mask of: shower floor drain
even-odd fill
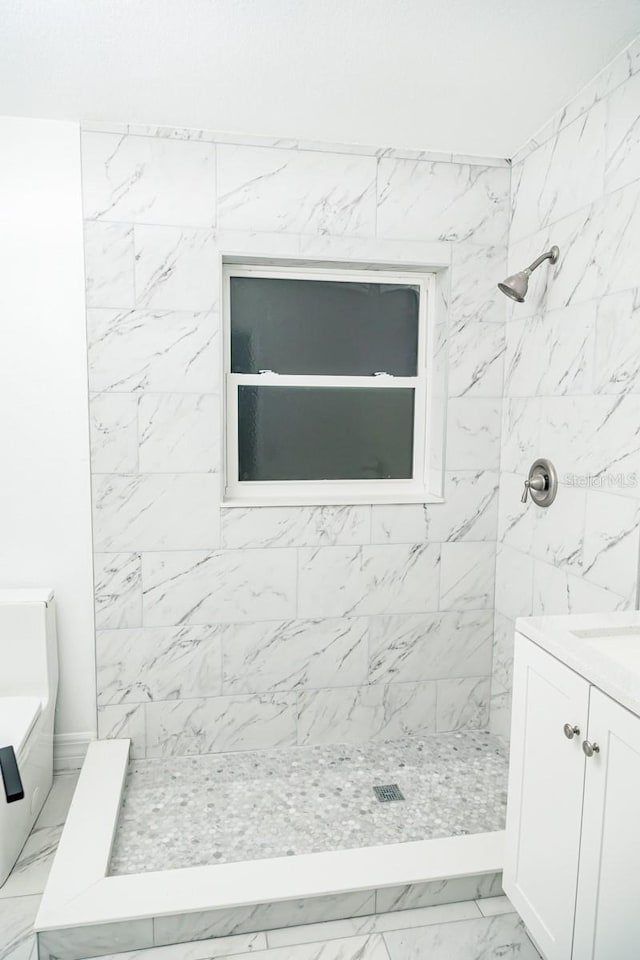
[[[400,801],[405,799],[397,784],[390,784],[386,785],[374,785],[373,788],[377,800],[381,802]]]

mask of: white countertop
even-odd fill
[[[516,630],[558,659],[622,705],[640,716],[640,611],[520,618],[516,620]]]

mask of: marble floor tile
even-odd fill
[[[40,896],[24,896],[1,901],[0,907],[0,960],[36,960],[37,956],[36,939],[32,929],[40,900]]]
[[[45,827],[36,825],[32,831],[10,875],[0,890],[0,913],[3,908],[2,900],[5,898],[22,897],[43,893],[62,830],[62,826],[53,826]]]
[[[446,923],[405,930],[386,932],[384,936],[391,960],[462,960],[511,960],[539,960],[539,955],[529,939],[521,921],[515,913],[493,917],[485,917],[453,923]]]
[[[514,908],[507,896],[498,896],[489,898],[479,899],[476,903],[483,916],[487,917],[511,913],[515,912]]]
[[[139,951],[132,951],[103,956],[100,960],[215,960],[219,958],[251,953],[266,950],[267,942],[265,933],[259,932],[205,940],[201,940],[190,943],[178,943],[170,945],[148,948],[143,953]]]

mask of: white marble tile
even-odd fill
[[[143,623],[147,626],[224,623],[294,618],[296,611],[296,550],[283,548],[271,550],[223,551],[212,553],[198,551],[143,554]]]
[[[389,911],[402,911],[442,904],[456,903],[494,896],[502,893],[501,881],[502,873],[468,877],[462,877],[425,883],[383,888],[376,891],[376,909],[379,914]]]
[[[267,946],[266,933],[258,932],[226,937],[220,937],[213,940],[200,940],[190,943],[179,943],[163,946],[147,948],[143,954],[137,951],[121,952],[117,954],[103,956],[102,960],[219,960],[217,958],[248,954],[265,950]]]
[[[444,610],[466,610],[489,609],[493,607],[495,579],[495,547],[494,543],[454,542],[442,543],[441,560],[439,609]]]
[[[142,704],[116,704],[99,707],[97,715],[98,739],[115,739],[126,738],[131,740],[131,757],[140,758],[145,756],[145,747],[146,741],[144,708]]]
[[[555,502],[548,508],[539,507],[529,499],[525,507],[533,515],[533,531],[532,552],[535,557],[559,568],[565,568],[579,574],[582,568],[586,498],[586,490],[560,483]]]
[[[96,475],[93,479],[93,533],[95,550],[109,552],[204,549],[216,548],[219,543],[219,480],[214,474],[149,474],[136,476]]]
[[[78,773],[61,773],[54,776],[53,785],[45,802],[37,821],[37,827],[62,826],[65,822],[78,780]]]
[[[498,501],[497,493],[498,475],[495,471],[452,471],[445,474],[444,504],[432,504],[373,505],[372,510],[372,522],[371,539],[373,543],[416,543],[428,540],[439,542],[450,540],[491,540],[495,538]]]
[[[382,159],[379,164],[378,183],[378,208],[377,231],[380,236],[411,239],[460,241],[472,239],[477,245],[505,244],[508,230],[508,203],[510,172],[507,168],[487,167],[421,161]]]
[[[86,132],[82,136],[83,189],[84,210],[86,218],[153,224],[202,226],[212,224],[215,218],[215,148],[209,143],[171,141],[167,139]]]
[[[153,920],[149,917],[118,922],[75,927],[59,930],[52,930],[39,934],[39,960],[80,960],[88,956],[100,956],[115,951],[144,949],[153,945]]]
[[[141,561],[139,553],[94,553],[94,575],[95,621],[97,629],[123,628],[140,626],[142,618],[142,592]]]
[[[138,417],[139,447],[139,468],[141,472],[154,473],[191,472],[196,473],[219,472],[221,465],[221,421],[220,402],[217,396],[206,394],[145,394],[139,398]]]
[[[398,681],[427,680],[438,678],[488,675],[491,669],[493,614],[489,611],[478,611],[416,614],[375,617],[371,619],[369,639],[369,683]]]
[[[220,937],[255,930],[266,930],[364,915],[373,913],[375,896],[371,891],[358,892],[301,900],[274,902],[251,906],[155,919],[155,941],[157,945],[182,941],[198,940],[213,936]]]
[[[146,721],[147,757],[156,757],[191,754],[215,753],[236,750],[258,749],[294,745],[296,737],[296,695],[292,693],[271,694],[148,702],[144,707]]]
[[[411,930],[387,932],[385,938],[391,960],[469,960],[473,957],[481,957],[486,960],[539,960],[539,956],[528,937],[522,922],[516,914],[462,921],[458,923],[427,926]]]
[[[582,573],[587,580],[626,598],[631,606],[635,605],[638,582],[638,563],[640,540],[640,500],[631,499],[600,491],[589,491],[586,495],[586,513],[584,537],[584,553]]]
[[[599,272],[600,281],[596,290],[596,295],[638,287],[638,277],[636,252],[640,244],[640,181],[635,181],[631,185],[606,196],[601,206],[603,222],[595,252],[600,267]]]
[[[84,245],[86,288],[86,302],[89,307],[117,308],[121,309],[132,308],[135,303],[133,226],[128,223],[111,223],[87,220],[84,225]]]
[[[222,510],[222,546],[229,549],[240,549],[256,547],[320,546],[360,544],[369,543],[371,508],[367,505],[328,506],[315,507],[288,507],[230,508]]]
[[[591,393],[593,389],[594,367],[596,318],[596,302],[591,302],[572,306],[539,316],[516,320],[506,324],[505,396],[519,397],[548,396]]]
[[[414,612],[437,609],[440,551],[439,544],[420,544],[416,545],[376,545],[357,547],[334,547],[300,548],[298,578],[298,616],[313,618],[351,615]]]
[[[436,727],[438,732],[466,729],[485,729],[489,720],[490,677],[475,678],[443,679],[437,681],[437,700]]]
[[[597,392],[610,394],[631,393],[640,393],[640,287],[604,297],[597,304],[596,329],[596,346],[594,370],[595,388]]]
[[[299,254],[305,258],[309,258],[310,262],[334,260],[366,264],[365,269],[374,264],[396,265],[401,268],[412,266],[426,267],[450,261],[453,245],[426,241],[389,239],[382,237],[369,238],[340,235],[320,234],[322,235],[300,235]]]
[[[46,826],[37,824],[32,830],[7,880],[0,888],[0,917],[4,911],[6,898],[40,895],[44,892],[45,887],[62,830],[62,825]],[[0,938],[2,933],[2,925],[0,920]]]
[[[211,313],[195,313],[99,310],[87,310],[90,388],[95,391],[107,391],[210,392],[213,388],[218,352],[218,319]]]
[[[22,896],[3,901],[0,908],[0,960],[37,960],[36,936],[32,929],[40,901],[40,896]]]
[[[218,189],[218,224],[222,228],[289,232],[311,234],[322,233],[373,236],[375,232],[375,202],[376,158],[292,151],[244,146],[223,145],[218,147],[217,185]]]
[[[640,178],[640,112],[638,108],[640,101],[640,73],[637,73],[611,93],[606,102],[606,145],[605,186],[606,192],[611,192]]]
[[[531,509],[529,499],[525,505],[521,501],[526,473],[518,474],[503,472],[500,478],[499,512],[498,523],[498,541],[523,553],[527,553],[531,551],[533,543],[534,522],[537,512]]]
[[[512,620],[522,616],[531,616],[533,611],[533,558],[506,545],[498,545],[496,559],[496,576],[495,609]]]
[[[471,396],[476,397],[502,397],[502,391],[505,342],[504,325],[496,323],[477,322],[466,322],[459,325],[453,325],[449,332],[448,343],[449,368],[448,385],[449,395],[453,397]]]
[[[221,632],[223,647],[223,690],[225,694],[241,694],[356,685],[366,683],[368,671],[368,619],[362,617],[351,619],[333,619],[318,621],[298,620],[234,625]]]
[[[531,235],[540,229],[588,205],[603,193],[605,108],[601,103],[569,125],[526,158],[520,168],[515,170],[512,185],[512,215],[510,235],[512,241]]]
[[[447,418],[446,464],[448,471],[473,470],[497,470],[500,463],[500,437],[501,401],[497,399],[464,397],[449,399]]]
[[[494,618],[494,633],[490,709],[490,728],[492,733],[508,738],[510,734],[511,712],[511,702],[515,624],[496,610]]]
[[[269,931],[267,936],[270,947],[290,946],[301,943],[320,942],[346,937],[353,937],[365,933],[381,933],[388,930],[407,929],[438,923],[458,921],[477,918],[480,913],[475,901],[462,902],[445,904],[379,914]]]
[[[539,441],[542,401],[534,397],[505,399],[503,409],[501,443],[501,469],[522,476],[522,482],[526,477],[532,462],[539,457],[541,448]],[[544,456],[550,456],[545,449]]]
[[[136,225],[134,229],[136,302],[137,307],[160,310],[208,311],[214,308],[219,296],[219,262],[214,231],[205,229],[194,229],[166,226],[150,226]]]
[[[578,576],[541,561],[535,561],[532,610],[525,615],[550,615],[607,612],[629,609],[633,606],[625,597],[591,583],[582,576]]]
[[[495,916],[515,912],[514,907],[506,896],[499,896],[497,897],[487,898],[476,901],[478,908],[484,917]]]
[[[436,691],[434,682],[415,682],[303,691],[298,695],[298,744],[307,745],[346,742],[351,743],[379,739],[383,740],[435,732]]]
[[[150,628],[98,630],[96,636],[96,657],[98,704],[103,705],[216,696],[222,693],[221,674],[221,640],[219,628],[202,626],[190,626],[178,628]]]
[[[505,244],[490,246],[479,246],[475,243],[464,243],[457,243],[452,247],[451,292],[449,311],[450,320],[455,327],[470,322],[495,322],[501,324],[505,321],[507,301],[497,288],[497,284],[507,275],[507,249]]]
[[[100,393],[91,396],[90,403],[91,468],[93,473],[132,473],[138,470],[137,398],[134,394],[118,393]]]

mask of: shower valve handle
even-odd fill
[[[524,489],[521,502],[526,504],[530,488],[531,490],[541,491],[547,488],[547,482],[542,475],[536,475],[531,479],[527,478],[524,482]]]

